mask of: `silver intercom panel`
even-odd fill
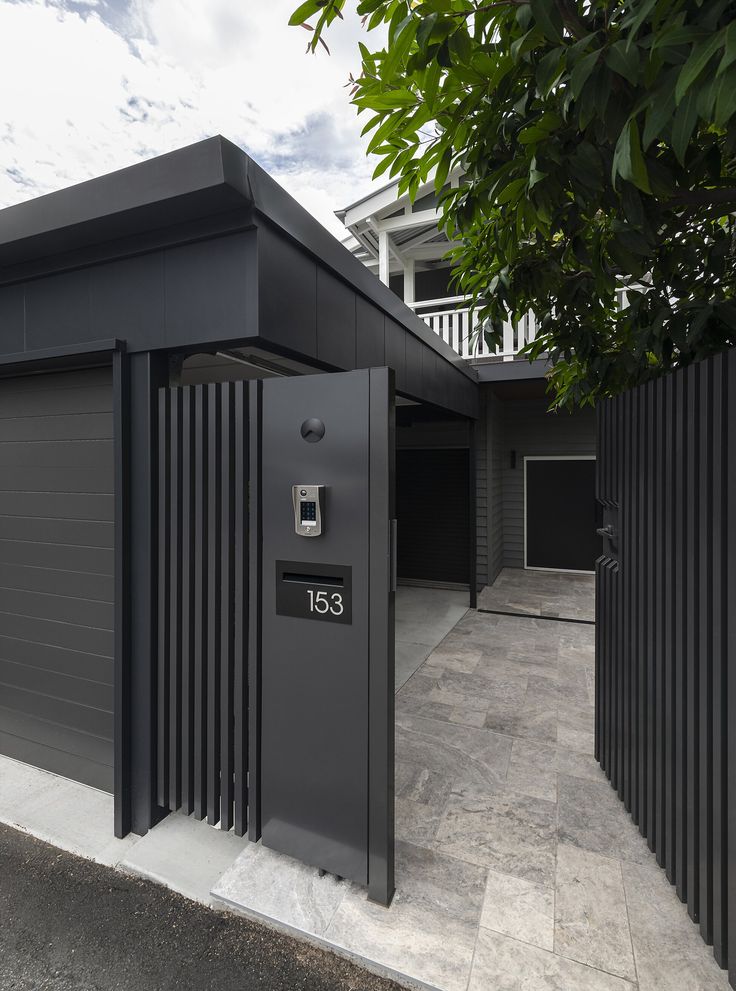
[[[302,484],[292,486],[292,492],[295,521],[295,530],[298,535],[309,537],[320,536],[323,532],[324,508],[324,485],[312,485]]]

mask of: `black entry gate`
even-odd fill
[[[598,496],[603,508],[606,551],[597,561],[596,756],[704,937],[723,967],[731,960],[730,981],[736,987],[735,953],[728,951],[736,938],[736,866],[728,860],[736,836],[734,770],[736,681],[731,670],[736,642],[736,583],[736,356],[731,351],[645,385],[598,407]]]
[[[338,374],[160,389],[158,419],[159,500],[156,802],[163,809],[187,812],[322,868],[369,886],[370,897],[387,904],[393,892],[393,590],[393,388],[388,368]]]

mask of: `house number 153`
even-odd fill
[[[316,591],[312,589],[308,589],[309,603],[310,612],[315,612],[321,614],[331,613],[336,616],[342,615],[344,610],[343,603],[343,598],[341,593],[333,593],[329,594],[323,591]]]

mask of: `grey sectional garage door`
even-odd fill
[[[110,369],[97,369],[0,380],[0,753],[107,790],[112,790],[113,686],[113,614],[114,536],[112,413],[112,385]]]

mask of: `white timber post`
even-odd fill
[[[404,289],[404,303],[411,306],[415,301],[415,262],[413,258],[408,258],[403,267]]]
[[[378,235],[379,263],[379,278],[385,285],[389,285],[389,232],[381,230]]]

